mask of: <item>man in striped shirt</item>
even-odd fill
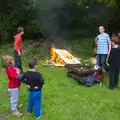
[[[103,66],[105,69],[107,73],[108,71],[108,67],[106,63],[107,56],[109,56],[111,48],[111,43],[109,35],[106,33],[105,34],[105,30],[103,26],[100,26],[99,29],[100,34],[98,35],[96,39],[97,47],[97,65],[101,67]]]

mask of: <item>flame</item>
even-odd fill
[[[54,43],[50,49],[50,60],[55,62],[57,64],[65,64],[64,60],[63,60],[57,55],[55,51],[55,48]]]

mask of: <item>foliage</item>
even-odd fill
[[[0,43],[9,40],[9,41],[13,39],[13,35],[16,34],[16,30],[18,26],[23,26],[25,29],[25,33],[24,37],[29,38],[29,40],[32,35],[32,33],[39,33],[41,32],[45,34],[45,36],[49,37],[54,36],[59,36],[65,38],[74,37],[74,36],[78,37],[84,35],[92,35],[96,34],[96,27],[101,24],[108,28],[108,24],[113,18],[115,22],[115,20],[119,20],[119,13],[120,9],[117,8],[118,3],[116,4],[117,0],[64,0],[58,0],[60,1],[52,0],[1,0],[0,2]],[[101,19],[101,18],[105,18],[106,19]]]
[[[90,1],[91,2],[100,2],[98,3],[102,2],[106,2],[109,6],[116,6],[116,0],[91,0]],[[75,0],[78,5],[83,5],[83,3],[88,3],[89,1],[90,0],[76,0]],[[86,4],[88,5],[90,4]]]

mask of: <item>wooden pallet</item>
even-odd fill
[[[82,63],[78,60],[66,50],[60,49],[55,49],[56,54],[62,59],[63,59],[66,64],[80,64]],[[67,59],[66,56],[72,56],[72,59]]]
[[[64,66],[69,70],[67,71],[72,71],[73,72],[80,76],[83,75],[87,75],[92,74],[100,70],[101,69],[94,69],[94,67],[92,66],[87,66],[80,64],[73,64],[75,65],[71,64],[68,64]]]
[[[42,65],[47,67],[51,66],[60,67],[64,67],[64,65],[60,64],[42,64]]]

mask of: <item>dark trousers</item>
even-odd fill
[[[106,65],[107,54],[97,54],[97,65],[101,67],[102,69],[102,65],[106,71],[107,73],[109,69],[109,68],[107,64]]]
[[[110,70],[109,81],[109,87],[112,88],[118,87],[119,73],[119,68],[116,68],[118,69]]]
[[[22,73],[23,71],[22,65],[21,56],[19,56],[17,51],[15,50],[14,49],[15,62],[15,66],[21,70]]]
[[[34,108],[34,114],[37,118],[38,117],[42,115],[41,106],[42,92],[43,91],[29,91],[28,105],[28,110],[27,110],[30,114],[33,110]]]

